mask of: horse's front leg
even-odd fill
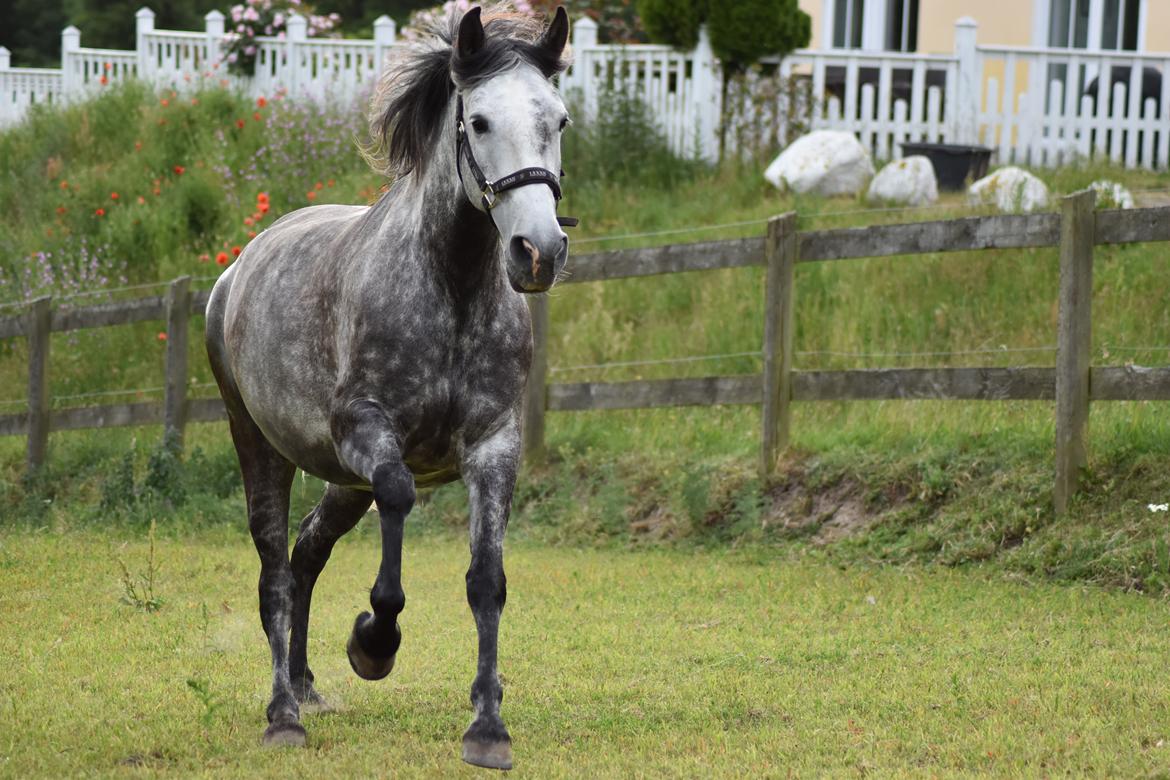
[[[503,564],[503,545],[520,455],[519,425],[512,421],[492,436],[466,448],[461,466],[463,478],[468,488],[470,505],[470,541],[471,563],[466,575],[467,598],[475,619],[479,638],[477,673],[471,688],[471,700],[475,713],[474,719],[463,736],[462,759],[468,763],[489,768],[510,769],[512,765],[511,739],[500,716],[502,689],[497,670],[497,645],[499,624],[506,597],[506,581]]]
[[[371,402],[359,401],[347,405],[330,421],[343,463],[369,482],[380,515],[382,543],[382,559],[370,599],[373,612],[363,612],[358,615],[347,646],[347,653],[353,670],[363,679],[376,680],[386,677],[392,671],[401,639],[397,618],[404,608],[405,598],[401,583],[401,564],[404,521],[414,504],[415,492],[413,476],[403,461],[400,446],[387,416],[381,408]]]

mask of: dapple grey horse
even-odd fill
[[[361,678],[380,680],[392,670],[401,637],[397,618],[406,603],[400,579],[404,520],[414,504],[416,488],[463,478],[470,494],[470,559],[465,588],[479,635],[477,670],[470,690],[475,717],[463,737],[463,760],[496,769],[511,767],[511,740],[499,713],[503,690],[497,673],[497,634],[506,593],[502,546],[520,457],[520,408],[532,351],[530,320],[522,295],[550,289],[567,258],[567,240],[557,216],[560,135],[569,119],[550,78],[564,69],[569,20],[560,8],[547,30],[528,18],[473,9],[423,40],[399,46],[384,70],[370,119],[377,145],[370,155],[395,182],[372,207],[318,205],[286,215],[253,240],[216,284],[207,309],[206,342],[209,358],[226,406],[243,476],[249,525],[260,558],[259,609],[273,659],[273,684],[265,743],[305,744],[299,705],[320,702],[306,658],[311,591],[336,542],[375,502],[381,522],[381,563],[370,596],[372,611],[358,615],[346,648],[352,668]],[[287,547],[290,487],[297,467],[328,482],[323,498],[303,521],[290,559]]]

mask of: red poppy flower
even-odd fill
[[[165,342],[168,338],[166,332],[159,332],[157,335],[157,340]]]
[[[254,221],[250,216],[244,218],[243,222],[245,226],[252,226],[252,225]]]
[[[256,231],[248,231],[247,235],[249,239],[255,238],[257,234]]]
[[[185,168],[180,165],[175,165],[173,168],[174,173],[177,175],[181,175],[185,172]]]
[[[62,180],[59,185],[61,190],[66,190],[68,187],[68,183],[66,180]]]
[[[260,192],[257,196],[257,202],[269,202],[269,197],[266,192]]]
[[[238,257],[242,251],[241,247],[237,246],[233,246],[231,250],[233,256]]]
[[[106,212],[105,212],[104,208],[97,208],[95,211],[95,215],[99,217],[103,217],[104,216]]]
[[[198,256],[199,262],[205,263],[210,261],[210,255],[207,253],[203,253]]]
[[[253,119],[258,122],[262,120],[262,117],[260,113],[256,112],[253,115]]]
[[[103,86],[107,85],[109,82],[108,76],[102,75],[99,80],[99,83]]]
[[[161,193],[161,189],[156,187],[152,191],[155,196],[159,196]]]
[[[266,214],[269,210],[269,205],[266,201],[258,205],[258,211],[262,214]]]
[[[260,109],[265,108],[267,104],[267,100],[263,95],[257,98],[256,104]]]
[[[119,199],[119,194],[116,192],[111,192],[111,196],[110,194],[111,199],[115,201]]]
[[[107,71],[111,70],[112,66],[111,63],[107,62],[103,64],[103,70]]]
[[[66,212],[66,208],[62,205],[57,207],[56,212],[56,213],[60,215],[64,215]]]
[[[137,201],[139,205],[143,205],[146,203],[146,199],[142,196],[138,196]]]
[[[306,198],[310,201],[315,200],[317,195],[315,191],[310,191],[306,193]]]
[[[324,185],[321,181],[318,181],[314,186],[315,190],[319,190],[323,189]]]
[[[161,100],[161,104],[164,108],[165,107],[169,106],[169,100],[165,98]]]
[[[326,186],[331,187],[335,186],[335,180],[333,179],[329,179],[326,184]]]
[[[238,129],[242,129],[244,128],[246,124],[244,120],[242,119],[237,119],[236,121],[236,125]]]
[[[227,253],[223,251],[219,251],[216,256],[216,263],[221,266],[227,265],[229,261],[229,257]]]

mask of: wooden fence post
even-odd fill
[[[523,426],[523,448],[524,456],[528,461],[537,460],[542,457],[544,448],[544,424],[546,401],[546,389],[548,369],[547,344],[549,325],[549,308],[547,295],[531,295],[526,297],[529,305],[532,327],[533,347],[532,362],[527,381]]]
[[[187,414],[187,386],[188,378],[187,363],[189,324],[191,309],[190,276],[183,276],[173,281],[169,286],[166,298],[166,323],[167,331],[165,394],[164,399],[164,434],[181,449]]]
[[[50,351],[50,338],[52,317],[51,296],[34,299],[29,306],[27,325],[28,363],[28,413],[27,436],[27,465],[30,473],[42,465],[46,457],[50,424],[49,387],[48,367]]]
[[[1069,499],[1076,490],[1079,470],[1087,464],[1085,439],[1089,410],[1091,350],[1091,322],[1093,249],[1095,242],[1095,192],[1087,190],[1065,197],[1062,202],[1057,362],[1055,374],[1056,420],[1054,508],[1058,516],[1066,511]]]
[[[778,455],[789,444],[793,331],[794,323],[793,306],[794,267],[798,250],[796,226],[797,216],[793,211],[769,220],[765,250],[767,267],[765,286],[762,434],[759,474],[764,481],[774,474]]]

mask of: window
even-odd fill
[[[1049,0],[1047,25],[1047,45],[1051,47],[1068,48],[1135,51],[1141,49],[1141,13],[1143,0]]]
[[[920,0],[825,0],[825,9],[830,20],[829,27],[831,32],[830,47],[835,48],[912,52],[917,50],[917,43]]]
[[[919,0],[888,0],[885,47],[887,51],[913,52],[917,50],[917,44]]]
[[[1138,0],[1106,0],[1102,20],[1101,48],[1105,50],[1123,50],[1136,51],[1138,47],[1138,29],[1140,9]]]
[[[862,48],[863,42],[862,34],[864,27],[863,23],[865,12],[865,0],[834,0],[833,15],[833,48]]]

